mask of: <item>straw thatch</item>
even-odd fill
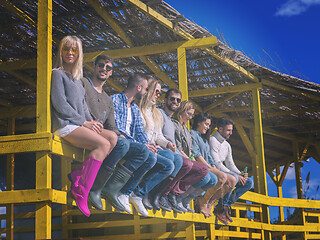
[[[309,143],[306,157],[312,156],[319,161],[320,119],[320,85],[297,78],[286,74],[273,71],[256,63],[239,51],[232,49],[221,39],[216,47],[211,48],[217,55],[231,60],[255,76],[255,80],[261,81],[263,88],[260,92],[261,99],[267,167],[272,168],[276,165],[293,160],[292,147],[292,142],[298,140],[301,150]],[[96,11],[89,0],[53,0],[53,55],[55,56],[59,39],[67,35],[78,35],[82,40],[85,53],[172,42],[186,40],[177,32],[182,30],[195,38],[200,38],[213,36],[210,32],[185,18],[173,8],[163,1],[142,1],[173,23],[174,29],[167,28],[131,4],[123,0],[97,0],[105,12],[109,14],[117,25],[121,27],[128,39],[124,40],[119,35]],[[0,103],[2,116],[0,120],[1,131],[4,135],[7,123],[5,118],[15,116],[17,120],[17,132],[33,132],[35,119],[32,114],[36,100],[36,88],[37,24],[37,1],[3,0],[0,4],[1,37],[0,42]],[[244,84],[253,83],[253,80],[207,52],[200,49],[187,50],[187,64],[189,91],[208,88],[216,88]],[[208,111],[215,117],[227,115],[240,123],[249,137],[253,121],[253,112],[251,91],[244,91],[230,98],[231,93],[191,98],[203,111],[210,104],[227,99]],[[115,59],[114,81],[125,87],[128,73],[132,71],[144,72],[150,75],[156,76],[147,65],[145,59],[137,57]],[[162,71],[178,86],[177,52],[170,52],[148,56],[149,60],[157,64]],[[234,156],[240,166],[251,165],[251,160],[248,153],[236,131],[231,140],[234,150]],[[85,76],[91,77],[90,63],[84,67]],[[106,86],[106,91],[110,94],[119,91],[110,85]],[[168,86],[164,83],[163,88],[167,90]]]

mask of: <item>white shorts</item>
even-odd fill
[[[71,133],[73,131],[80,126],[76,125],[73,125],[69,124],[71,125],[67,125],[64,127],[55,131],[54,134],[55,135],[60,137],[64,137]]]

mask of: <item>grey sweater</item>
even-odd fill
[[[84,97],[85,91],[80,80],[77,81],[73,79],[72,75],[67,73],[62,70],[54,69],[52,72],[51,97],[51,108],[52,128],[52,132],[53,132],[66,126],[67,125],[72,124],[82,126],[85,121],[92,119],[90,114]]]
[[[117,128],[115,122],[113,101],[112,100],[105,91],[102,91],[102,93],[100,93],[96,90],[88,79],[84,78],[81,79],[83,85],[85,89],[85,97],[88,108],[94,120],[99,120],[104,126],[104,128],[113,131],[118,135],[120,135],[120,133]]]

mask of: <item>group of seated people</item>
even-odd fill
[[[233,121],[227,118],[219,119],[216,132],[210,137],[212,124],[210,114],[200,113],[194,116],[195,108],[190,101],[181,101],[182,95],[178,89],[170,89],[166,92],[162,108],[158,108],[158,101],[161,94],[161,85],[159,81],[137,72],[130,74],[126,89],[122,92],[109,97],[102,88],[113,71],[113,60],[108,56],[99,54],[94,63],[94,72],[90,79],[83,77],[83,54],[81,40],[75,36],[66,36],[61,41],[58,52],[56,65],[52,72],[51,100],[52,108],[52,130],[54,134],[61,137],[75,146],[84,148],[90,151],[81,169],[75,169],[68,176],[72,184],[71,193],[79,209],[84,215],[89,216],[88,199],[96,209],[103,210],[101,198],[106,199],[115,209],[131,213],[130,202],[141,215],[148,216],[148,209],[181,212],[194,212],[189,204],[192,199],[196,199],[197,211],[210,218],[212,205],[218,200],[214,213],[221,222],[227,225],[232,219],[230,215],[230,207],[240,196],[253,187],[253,183],[247,172],[241,172],[233,162],[230,144],[226,140],[232,135]],[[188,130],[187,123],[193,118],[192,131]]]

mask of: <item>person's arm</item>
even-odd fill
[[[161,125],[159,124],[155,124],[156,128],[155,126],[156,136],[156,141],[155,139],[156,144],[157,144],[163,148],[167,148],[175,152],[175,145],[171,142],[165,138],[162,132],[163,123],[163,119],[161,119]],[[150,119],[153,121],[154,121],[154,119]]]
[[[220,159],[219,152],[219,144],[216,140],[214,136],[212,136],[209,138],[210,152],[212,157],[214,161],[217,168],[218,169],[221,171],[228,172],[230,172],[230,170],[224,165],[222,160]]]
[[[81,126],[82,126],[86,119],[85,119],[76,111],[74,109],[68,102],[66,98],[65,91],[65,87],[63,78],[61,72],[57,70],[53,70],[52,72],[51,93],[51,100],[52,106],[55,110],[61,117],[61,118],[69,121],[76,125]]]
[[[114,106],[114,114],[115,122],[116,126],[120,133],[120,137],[121,135],[124,136],[126,138],[131,140],[132,141],[136,141],[126,133],[125,125],[126,124],[122,122],[127,120],[125,119],[123,119],[124,111],[122,102],[119,94],[115,94],[117,95],[112,95],[111,98],[113,102]]]
[[[136,125],[135,128],[135,139],[139,142],[144,144],[146,143],[150,143],[150,140],[149,140],[147,135],[144,129],[143,125],[140,111],[137,106],[133,106],[131,107],[133,111],[132,112],[134,116],[133,117]]]
[[[228,144],[228,152],[225,162],[226,163],[226,167],[231,171],[239,175],[241,174],[241,172],[236,166],[233,159],[232,154],[232,150],[230,144]]]
[[[106,129],[113,131],[114,131],[119,137],[120,133],[115,123],[115,116],[114,112],[115,112],[114,106],[112,100],[111,100],[107,102],[111,105],[110,106],[108,110],[106,121],[104,123],[105,130]]]

